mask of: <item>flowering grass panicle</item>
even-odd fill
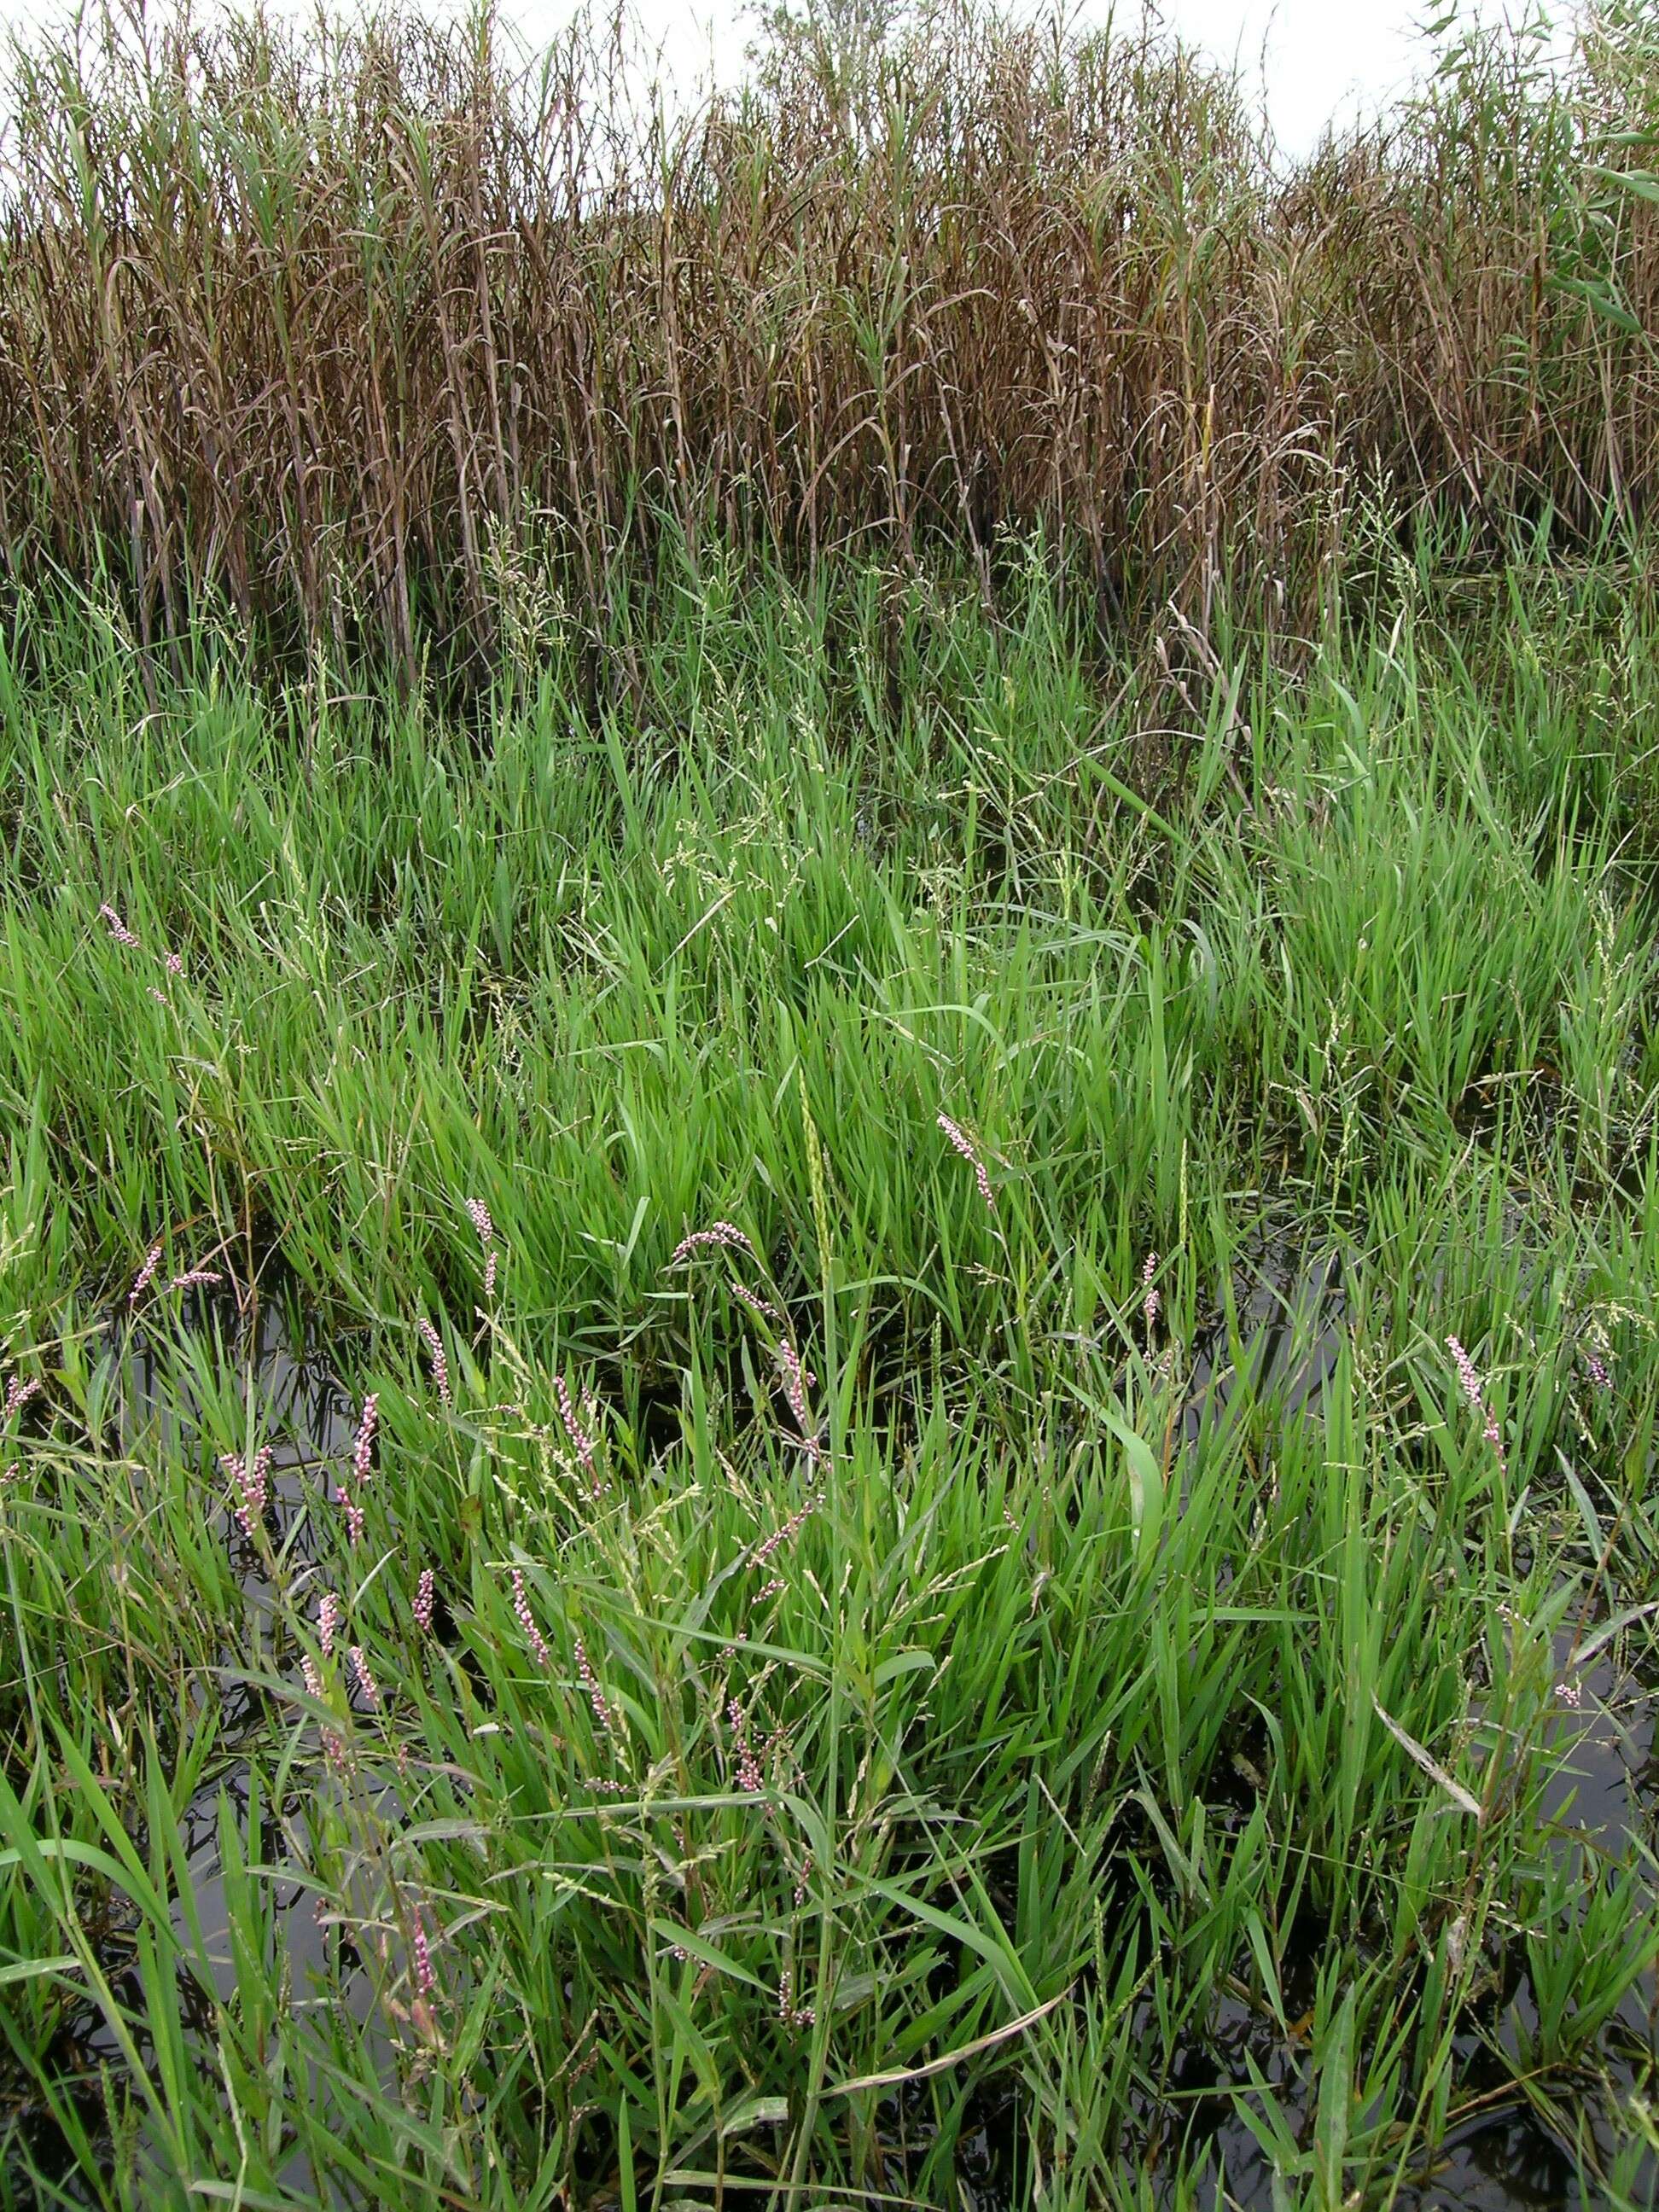
[[[751,1565],[765,1566],[780,1550],[792,1542],[806,1520],[815,1510],[819,1501],[813,1496],[751,1553]],[[754,1602],[757,1604],[787,1587],[782,1578],[774,1574],[757,1595]]]
[[[781,1972],[778,2002],[779,2020],[786,2027],[796,2031],[811,2027],[816,2021],[815,2008],[796,2004],[793,2000],[793,1969],[787,1964]]]
[[[442,1340],[436,1328],[423,1316],[417,1323],[417,1328],[428,1352],[433,1377],[441,1403],[447,1408],[453,1404],[447,1358]]]
[[[980,1152],[958,1124],[942,1111],[937,1117],[937,1124],[954,1148],[973,1169],[980,1194],[988,1210],[994,1211],[994,1194],[987,1168]]]
[[[545,1669],[551,1659],[549,1648],[536,1622],[530,1603],[523,1571],[515,1567],[511,1571],[514,1607],[537,1664]]]

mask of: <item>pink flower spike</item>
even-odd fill
[[[367,1482],[371,1475],[374,1440],[378,1424],[378,1395],[370,1394],[365,1398],[354,1446],[353,1463],[356,1478],[360,1485]]]
[[[372,1711],[379,1711],[382,1702],[380,1693],[370,1670],[363,1648],[359,1644],[349,1647],[352,1664],[366,1705]]]
[[[42,1389],[39,1377],[24,1378],[15,1374],[8,1382],[0,1418],[8,1421]]]
[[[319,1601],[318,1625],[321,1650],[325,1658],[331,1655],[335,1636],[343,1617],[343,1610],[337,1596],[333,1592],[324,1592]]]
[[[465,1201],[465,1209],[483,1248],[488,1250],[495,1241],[495,1230],[492,1218],[487,1205],[480,1200],[470,1198]]]
[[[799,1442],[813,1460],[820,1459],[823,1453],[811,1413],[807,1394],[817,1378],[800,1360],[793,1346],[786,1337],[776,1347],[776,1357],[781,1371],[785,1395],[799,1431]]]
[[[347,1520],[349,1542],[355,1545],[363,1539],[366,1518],[364,1510],[342,1486],[336,1488],[335,1499],[341,1506]]]
[[[580,1425],[569,1391],[562,1376],[556,1376],[556,1390],[562,1418],[568,1434],[589,1480],[592,1494],[596,1498],[602,1494],[603,1487],[595,1462],[593,1442]]]
[[[309,1653],[302,1655],[301,1662],[302,1676],[307,1693],[316,1701],[322,1702],[325,1697],[325,1688],[319,1668]]]
[[[159,1268],[164,1249],[162,1244],[157,1243],[149,1252],[135,1279],[129,1295],[129,1307],[135,1306],[142,1295],[154,1279]]]
[[[962,1158],[972,1166],[981,1196],[988,1211],[994,1211],[994,1195],[987,1169],[979,1151],[957,1122],[941,1112],[937,1117],[937,1124]]]
[[[738,1780],[739,1788],[747,1794],[758,1795],[764,1790],[763,1778],[753,1752],[747,1723],[737,1698],[733,1697],[728,1700],[727,1712],[738,1759]]]
[[[699,1249],[720,1248],[745,1251],[752,1258],[757,1258],[750,1240],[744,1231],[728,1221],[718,1220],[708,1228],[688,1235],[673,1251],[667,1264],[672,1267],[680,1264]]]
[[[245,1536],[252,1542],[264,1522],[267,1509],[268,1479],[273,1455],[270,1446],[264,1446],[256,1453],[251,1469],[240,1453],[233,1451],[222,1455],[219,1463],[240,1494],[234,1510]]]
[[[106,902],[100,906],[99,914],[106,924],[111,938],[118,944],[131,948],[137,948],[140,940],[126,926],[118,913],[109,903]]]
[[[577,1636],[574,1644],[574,1653],[579,1675],[587,1693],[596,1722],[602,1734],[609,1735],[614,1733],[613,1718],[605,1696],[590,1665],[582,1639]]]
[[[434,1578],[433,1568],[427,1566],[420,1576],[412,1609],[416,1624],[423,1632],[431,1632],[434,1604]]]
[[[1482,1416],[1484,1438],[1493,1449],[1500,1474],[1505,1471],[1506,1462],[1501,1433],[1495,1413],[1485,1400],[1481,1380],[1463,1346],[1455,1335],[1449,1335],[1445,1342],[1452,1352],[1462,1387],[1472,1407]]]
[[[497,1281],[499,1254],[492,1249],[488,1255],[483,1283],[483,1294],[486,1300],[493,1299]]]
[[[418,1331],[428,1352],[434,1380],[441,1403],[447,1407],[452,1405],[448,1365],[443,1341],[437,1329],[429,1321],[422,1317],[417,1323]]]
[[[222,1281],[223,1276],[219,1271],[204,1268],[198,1268],[185,1272],[171,1279],[167,1287],[169,1293],[185,1291],[195,1288],[216,1285]]]
[[[732,1279],[727,1286],[732,1295],[759,1318],[769,1322],[781,1329],[787,1328],[787,1323],[785,1316],[776,1307],[760,1297],[741,1282]]]
[[[176,977],[183,976],[185,965],[181,957],[174,951],[168,951],[165,957],[165,965],[168,973]]]
[[[549,1649],[537,1625],[531,1607],[522,1571],[515,1567],[512,1572],[514,1611],[524,1631],[537,1664],[544,1668],[549,1666],[550,1656]]]
[[[423,1997],[430,1996],[436,1988],[435,1977],[432,1965],[428,1941],[422,1918],[416,1913],[412,1936],[413,1978],[417,1994]]]

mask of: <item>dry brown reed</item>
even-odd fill
[[[1459,508],[1486,532],[1545,507],[1575,528],[1648,504],[1658,426],[1659,213],[1641,144],[1659,127],[1659,51],[1638,8],[1587,27],[1565,76],[1550,77],[1524,37],[1487,36],[1453,47],[1425,97],[1291,169],[1276,163],[1238,87],[1157,33],[1079,39],[947,0],[875,51],[851,53],[806,35],[775,42],[748,88],[682,113],[630,89],[616,28],[577,29],[531,69],[486,16],[446,29],[404,13],[301,32],[255,15],[102,21],[35,40],[17,54],[0,221],[0,540],[13,573],[116,567],[148,639],[216,597],[272,636],[382,654],[412,672],[423,633],[491,646],[506,568],[549,554],[576,610],[602,617],[617,562],[668,522],[697,554],[711,532],[805,563],[853,543],[908,561],[941,538],[963,550],[991,591],[999,532],[1042,524],[1087,555],[1104,609],[1174,600],[1200,631],[1218,590],[1265,613],[1306,614],[1362,502]]]

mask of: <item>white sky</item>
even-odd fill
[[[1309,149],[1328,121],[1380,107],[1418,75],[1428,49],[1421,27],[1448,11],[1454,0],[1153,0],[1168,25],[1224,62],[1240,61],[1249,88],[1263,94],[1281,149],[1293,155]],[[660,53],[662,75],[688,93],[713,72],[723,82],[738,76],[752,29],[750,0],[624,0],[644,40]],[[551,37],[570,19],[576,0],[499,0],[505,15],[533,46]],[[0,0],[0,29],[57,19],[69,11],[75,0]],[[1537,10],[1540,0],[1460,0],[1462,13],[1489,19]],[[1080,27],[1105,22],[1113,0],[1067,0]],[[1570,20],[1575,0],[1541,0],[1558,25]],[[1141,0],[1120,0],[1115,14],[1125,25],[1139,21]],[[460,12],[467,0],[415,0],[444,15]],[[316,0],[274,0],[276,7],[307,15]],[[349,14],[364,0],[326,0]],[[1012,0],[1017,7],[1042,7],[1044,0]],[[594,14],[605,14],[610,0],[595,0]],[[168,0],[148,0],[153,10]]]
[[[1286,153],[1304,152],[1316,139],[1326,121],[1382,106],[1418,74],[1428,49],[1422,27],[1448,13],[1452,0],[1158,0],[1158,10],[1169,26],[1224,62],[1241,61],[1250,88],[1263,91],[1275,133]],[[750,29],[746,0],[635,0],[635,15],[652,41],[659,41],[665,75],[685,87],[713,69],[722,82],[738,74]],[[572,13],[570,0],[501,0],[506,15],[533,41],[556,32]],[[1488,21],[1531,11],[1534,0],[1462,0],[1462,14]],[[1110,11],[1110,0],[1072,0],[1079,25],[1103,24]],[[1559,24],[1570,19],[1571,0],[1547,0],[1548,13]],[[1121,21],[1139,21],[1139,0],[1121,0],[1115,12]]]

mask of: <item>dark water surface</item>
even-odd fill
[[[181,1970],[176,1980],[188,2032],[210,2041],[215,2027],[206,1987],[222,2002],[234,2001],[238,1981],[222,1847],[222,1805],[245,1849],[254,1761],[269,1767],[293,1728],[294,1714],[246,1678],[250,1666],[291,1675],[296,1664],[285,1632],[285,1607],[258,1548],[243,1535],[223,1485],[216,1484],[204,1517],[234,1567],[243,1602],[242,1632],[197,1686],[200,1723],[214,1731],[204,1776],[179,1816],[186,1869],[169,1916],[183,1951],[203,1978]],[[216,1371],[228,1370],[249,1407],[252,1431],[271,1447],[267,1532],[291,1586],[315,1559],[318,1520],[351,1452],[358,1410],[336,1375],[324,1340],[291,1300],[266,1293],[241,1310],[232,1297],[192,1293],[182,1314],[185,1333]],[[390,2055],[390,2040],[377,2029],[374,1977],[350,1940],[352,1917],[331,1889],[325,1906],[306,1869],[309,1846],[297,1806],[261,1805],[260,1856],[246,1871],[296,2009],[322,2004],[350,2018]],[[169,1453],[196,1454],[204,1425],[191,1362],[119,1313],[108,1324],[103,1354],[123,1449],[134,1452],[152,1440]],[[127,2072],[122,2044],[100,2007],[89,2000],[71,2008],[41,2065],[78,2111],[90,2141],[112,2155],[102,2082]],[[47,2106],[21,2074],[14,2077],[0,2045],[0,2123],[13,2119],[39,2172],[81,2202],[70,2146]],[[145,2067],[153,2063],[131,1913],[117,1905],[89,1931],[113,1997],[138,2024],[131,2032]],[[367,1919],[373,1911],[368,1871],[348,1885],[347,1905]],[[155,2163],[154,2139],[142,2124],[134,2144],[140,2171]],[[397,1817],[394,1797],[371,1792],[371,1815]]]

